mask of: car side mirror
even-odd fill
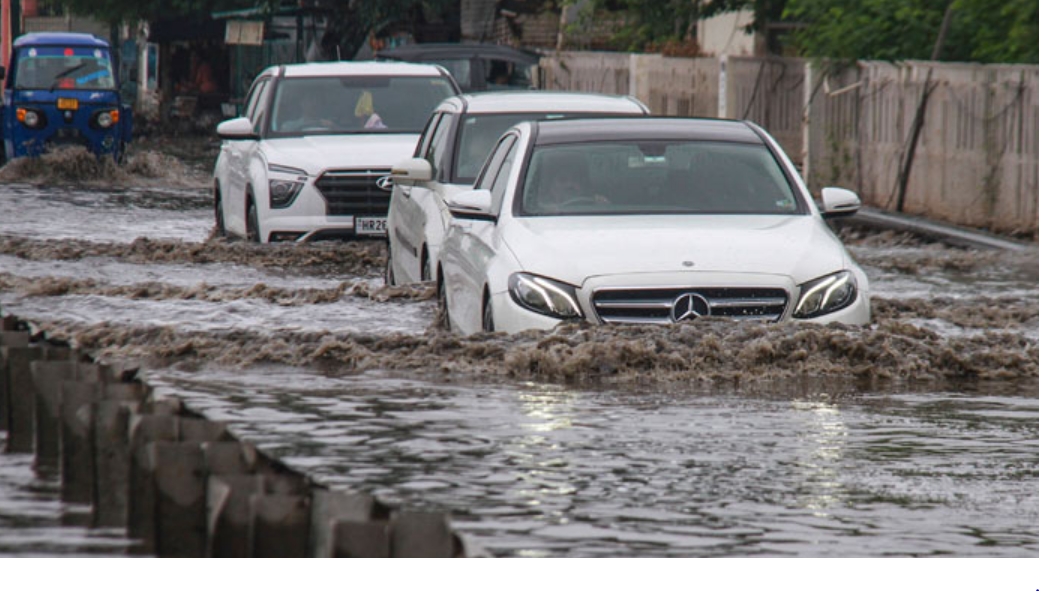
[[[460,192],[447,199],[448,209],[455,218],[462,219],[485,221],[496,221],[497,217],[491,213],[492,196],[489,190],[481,189]]]
[[[219,124],[216,129],[217,134],[221,139],[230,140],[239,140],[258,139],[258,135],[254,132],[252,122],[245,116],[225,121]]]
[[[395,184],[404,185],[413,185],[418,182],[426,182],[432,180],[433,176],[432,166],[426,159],[420,158],[413,158],[397,163],[391,170],[391,175]]]
[[[845,189],[832,187],[822,188],[821,194],[822,196],[822,217],[826,219],[831,219],[851,216],[858,212],[861,206],[861,202],[856,193]]]

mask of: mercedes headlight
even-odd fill
[[[576,288],[570,285],[542,277],[526,273],[513,273],[509,279],[509,291],[513,300],[522,307],[540,314],[562,319],[574,319],[581,318],[582,314],[576,298]]]
[[[285,208],[291,205],[303,187],[307,179],[307,174],[304,170],[272,164],[267,167],[271,177],[269,181],[269,200],[270,208],[275,209]]]
[[[804,283],[800,287],[800,297],[793,314],[794,318],[805,319],[819,317],[846,308],[854,302],[857,294],[857,285],[853,274],[849,271],[842,271]]]

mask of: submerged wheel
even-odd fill
[[[257,243],[261,242],[260,237],[258,220],[258,216],[254,202],[250,199],[247,205],[247,216],[246,228],[247,240],[251,242]]]
[[[482,326],[483,331],[488,332],[495,332],[495,327],[494,323],[492,306],[489,294],[485,294],[483,303]]]
[[[220,189],[214,189],[214,207],[215,227],[216,237],[223,237],[227,236],[223,213],[221,196],[219,190]]]
[[[422,257],[420,275],[420,280],[423,282],[427,282],[432,280],[432,275],[428,253],[424,248],[422,252]]]
[[[451,331],[451,325],[446,292],[446,287],[442,278],[439,279],[437,289],[437,309],[435,319],[435,326],[441,329]]]
[[[386,263],[383,276],[384,282],[387,286],[396,286],[395,274],[393,270],[392,250],[390,248],[388,243],[387,246],[387,252]]]

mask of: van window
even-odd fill
[[[90,47],[41,46],[21,48],[17,55],[18,64],[14,82],[16,89],[44,89],[48,90],[65,89],[115,90],[115,77],[109,52],[106,48]]]

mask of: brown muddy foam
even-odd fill
[[[433,329],[417,336],[279,332],[267,335],[244,330],[221,333],[187,333],[164,327],[131,327],[112,324],[83,325],[59,322],[40,323],[50,336],[70,341],[105,358],[138,359],[153,365],[212,363],[235,366],[272,363],[316,367],[333,371],[396,370],[473,378],[501,377],[516,380],[543,380],[574,384],[599,383],[625,384],[702,382],[759,383],[794,378],[819,378],[910,381],[919,380],[1039,378],[1039,346],[1021,335],[993,331],[970,337],[945,338],[928,329],[897,321],[883,321],[873,327],[822,326],[807,324],[757,324],[712,320],[671,327],[596,327],[566,324],[554,331],[462,337]]]
[[[155,186],[185,188],[201,188],[210,186],[210,177],[203,171],[186,166],[177,157],[152,150],[129,150],[123,163],[117,163],[110,157],[99,158],[82,146],[62,146],[35,158],[19,158],[11,161],[0,169],[0,181],[42,185],[65,184],[80,184],[93,187]]]
[[[0,236],[0,254],[6,254],[29,260],[78,260],[90,257],[108,257],[139,264],[162,263],[194,264],[203,263],[230,263],[262,268],[302,269],[336,273],[371,274],[380,272],[385,264],[386,249],[381,241],[338,243],[263,245],[214,238],[203,243],[187,243],[177,240],[155,240],[139,238],[130,243],[99,243],[82,240],[66,240],[56,241],[7,236]]]
[[[275,287],[260,283],[245,287],[216,286],[203,283],[192,286],[171,285],[159,282],[150,282],[128,285],[115,285],[91,279],[81,279],[58,277],[28,278],[17,277],[7,273],[0,273],[0,291],[14,292],[25,297],[55,297],[69,295],[96,295],[108,297],[118,297],[135,300],[190,300],[212,302],[226,302],[244,299],[260,299],[281,306],[294,306],[333,303],[347,296],[359,297],[381,302],[393,300],[427,300],[435,298],[435,287],[431,284],[418,284],[398,286],[373,285],[364,281],[344,282],[333,288],[301,288],[291,289]]]

